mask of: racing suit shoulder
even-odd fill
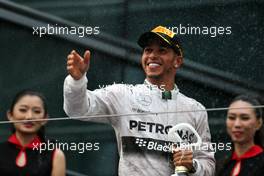
[[[187,106],[192,108],[194,110],[205,110],[205,108],[201,103],[196,100],[185,95],[179,92],[178,98],[180,102]]]

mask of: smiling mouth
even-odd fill
[[[34,123],[30,122],[26,122],[22,124],[27,128],[30,128],[34,126]]]
[[[152,63],[147,63],[147,66],[151,68],[155,68],[161,66],[161,64],[157,63],[150,62]]]
[[[234,136],[239,137],[244,133],[242,132],[232,132]]]

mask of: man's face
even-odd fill
[[[142,66],[145,72],[146,76],[146,77],[150,78],[161,79],[174,78],[176,73],[176,68],[178,68],[181,64],[181,57],[177,56],[177,54],[170,48],[164,45],[160,40],[157,39],[152,41],[144,48],[141,63],[142,61]]]

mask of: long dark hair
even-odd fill
[[[232,104],[232,103],[240,100],[248,103],[252,105],[253,106],[261,106],[261,101],[259,97],[253,95],[243,94],[236,97],[232,100],[230,104]],[[254,138],[254,143],[257,145],[262,146],[260,147],[264,148],[264,134],[263,123],[259,130],[256,131]],[[259,108],[253,108],[257,119],[261,119],[262,117],[262,121],[264,120],[263,117],[263,108],[257,107]]]
[[[41,93],[33,90],[31,90],[25,89],[27,90],[23,90],[17,93],[14,97],[11,103],[9,110],[9,111],[12,115],[15,106],[18,101],[23,97],[28,95],[31,96],[36,96],[40,98],[42,102],[44,111],[44,116],[48,116],[48,110],[45,96]],[[46,127],[42,126],[37,133],[37,134],[41,139],[44,143],[45,139],[45,128]],[[14,134],[15,130],[14,125],[12,128],[12,131]]]

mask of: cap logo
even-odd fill
[[[150,32],[155,32],[156,34],[156,32],[165,34],[166,35],[170,37],[170,38],[174,38],[172,37],[176,34],[175,33],[168,29],[164,27],[160,26],[157,27]]]

